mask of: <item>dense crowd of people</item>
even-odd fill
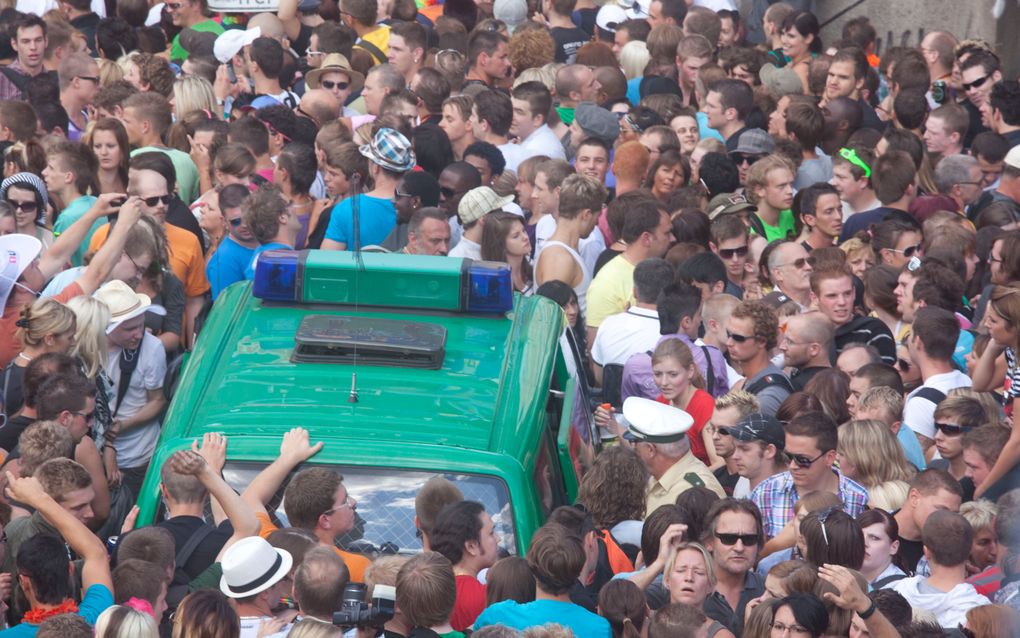
[[[204,0],[0,1],[0,252],[1,451],[0,636],[152,638],[317,637],[567,638],[1020,636],[1020,428],[1013,427],[1020,386],[1020,87],[992,46],[953,28],[925,33],[916,46],[883,46],[867,16],[841,16],[825,33],[809,0],[541,0],[282,0],[268,13],[215,13]],[[384,252],[505,262],[517,294],[546,296],[563,308],[566,326],[560,345],[568,373],[590,389],[601,452],[584,469],[576,503],[558,506],[518,554],[485,507],[438,474],[417,489],[414,521],[422,552],[364,555],[344,540],[360,524],[356,501],[333,468],[300,466],[323,448],[300,427],[283,435],[279,456],[238,493],[223,477],[229,442],[215,433],[151,469],[168,401],[168,369],[197,342],[204,318],[229,286],[253,279],[264,251],[305,249]],[[159,474],[163,517],[141,526],[135,504],[149,469]]]

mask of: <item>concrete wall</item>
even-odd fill
[[[840,38],[842,27],[847,20],[862,15],[867,15],[878,32],[879,44],[878,55],[891,46],[918,46],[925,33],[936,30],[948,30],[961,39],[981,38],[991,43],[1000,54],[1006,68],[1006,75],[1013,76],[1020,72],[1020,8],[1017,0],[1006,0],[1006,12],[996,21],[991,10],[996,0],[862,0],[815,0],[815,11],[824,26],[822,33],[823,42],[831,42]]]

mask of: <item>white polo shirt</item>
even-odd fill
[[[661,336],[657,311],[634,306],[623,312],[609,316],[600,325],[592,347],[592,360],[601,366],[612,364],[622,365],[634,354],[654,350]]]

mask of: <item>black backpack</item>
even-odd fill
[[[785,375],[774,373],[765,375],[749,385],[743,388],[746,391],[751,394],[756,395],[760,392],[770,387],[777,386],[786,389],[788,393],[792,394],[795,390],[791,382]]]

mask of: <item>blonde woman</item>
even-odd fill
[[[113,605],[100,614],[95,624],[95,638],[158,638],[159,634],[155,620],[152,616],[123,605]]]
[[[643,77],[644,71],[651,57],[645,42],[633,40],[624,45],[620,52],[620,61],[623,72],[628,80]]]
[[[701,609],[708,597],[715,591],[716,579],[712,557],[702,544],[691,542],[680,543],[668,560],[663,578],[663,585],[669,591],[671,603],[682,603]],[[720,623],[709,619],[702,628],[705,636],[719,638],[732,638],[733,634]]]
[[[894,480],[879,484],[868,489],[869,498],[868,503],[869,508],[876,509],[880,509],[887,512],[893,512],[901,508],[906,501],[909,490],[909,483],[901,480]]]
[[[180,120],[186,114],[196,111],[203,111],[214,114],[218,117],[221,115],[211,84],[204,78],[195,75],[177,78],[174,83],[172,99],[174,110],[175,119]]]
[[[343,629],[330,623],[318,620],[314,618],[306,617],[295,623],[287,634],[287,638],[340,638],[343,634]]]
[[[23,406],[23,385],[25,370],[30,362],[37,357],[49,353],[67,354],[73,346],[76,325],[74,313],[62,303],[50,298],[42,298],[22,310],[20,318],[16,321],[17,329],[15,335],[22,345],[22,351],[4,369],[2,377],[2,386],[5,414],[12,415]]]
[[[917,472],[906,460],[901,446],[886,424],[876,420],[855,420],[839,428],[839,440],[837,450],[837,458],[841,472],[869,489],[881,483],[894,480],[909,481]]]
[[[875,265],[875,255],[869,243],[865,243],[861,238],[853,237],[842,243],[839,247],[845,252],[847,259],[847,264],[855,276],[862,279],[869,268]]]

